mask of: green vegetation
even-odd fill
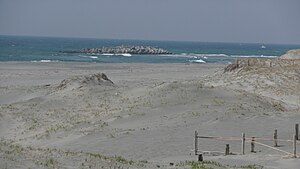
[[[79,168],[86,167],[91,168],[96,166],[117,167],[131,166],[140,168],[146,166],[148,162],[146,160],[140,161],[136,161],[130,160],[120,156],[106,156],[98,153],[94,153],[81,151],[76,151],[66,150],[54,148],[41,148],[37,147],[35,148],[30,146],[26,147],[23,147],[8,140],[0,139],[0,157],[6,161],[12,163],[19,161],[26,160],[30,164],[34,164],[38,167],[45,168],[59,168],[64,164],[64,160],[70,161],[74,161],[73,165]]]
[[[134,161],[130,160],[128,160],[120,156],[115,156],[114,159],[118,162],[122,163],[123,164],[127,164],[131,165],[134,164]]]
[[[263,167],[264,166],[260,166],[253,164],[248,165],[240,166],[240,168],[249,169],[262,169]]]
[[[205,161],[201,162],[189,161],[184,161],[186,162],[182,162],[176,165],[177,166],[191,166],[192,168],[193,169],[214,169],[216,167],[221,168],[225,168],[227,167],[223,165],[214,161]]]
[[[189,161],[184,161],[186,162],[181,162],[175,165],[178,167],[190,166],[193,169],[230,169],[261,169],[264,167],[257,165],[253,164],[240,166],[232,166],[226,165],[213,161],[205,161],[201,162]]]

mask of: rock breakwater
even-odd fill
[[[98,53],[105,54],[103,53],[114,54],[120,54],[124,53],[133,54],[149,54],[153,55],[158,54],[173,54],[165,49],[148,46],[125,46],[121,45],[123,46],[110,47],[94,48],[86,48],[76,51],[62,51],[65,53]]]

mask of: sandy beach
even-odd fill
[[[241,137],[244,132],[247,138],[268,138],[259,142],[273,147],[273,130],[278,129],[279,149],[290,153],[294,150],[292,141],[295,123],[300,123],[300,71],[299,66],[280,66],[264,67],[247,67],[230,72],[224,72],[225,64],[156,64],[128,63],[112,64],[90,63],[78,63],[0,62],[0,168],[183,168],[192,168],[184,161],[196,161],[198,157],[194,153],[194,132],[198,131],[199,135],[206,136],[227,137]],[[204,154],[204,160],[217,162],[225,166],[207,165],[216,168],[247,168],[254,167],[268,169],[297,169],[300,165],[300,158],[291,158],[289,154],[256,144],[254,153],[250,151],[250,143],[246,143],[245,155],[241,154],[241,140],[199,139],[198,149]],[[224,155],[226,144],[230,144],[230,151],[233,155]]]

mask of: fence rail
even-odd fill
[[[299,136],[299,124],[295,124],[295,132],[292,140],[290,139],[278,139],[278,133],[276,128],[274,132],[273,138],[255,137],[247,137],[246,138],[245,133],[242,133],[242,137],[233,137],[213,136],[207,136],[199,135],[197,131],[195,131],[195,150],[194,148],[195,155],[198,155],[198,161],[202,161],[203,159],[203,153],[199,153],[202,151],[199,151],[198,146],[198,139],[209,139],[227,141],[241,141],[241,154],[245,155],[245,143],[250,143],[251,145],[251,152],[255,152],[255,144],[274,150],[285,154],[289,156],[290,157],[296,158],[300,156],[297,152],[297,144],[300,143]],[[279,140],[281,142],[292,142],[293,144],[293,152],[289,152],[278,148],[276,147],[280,147],[278,145]],[[226,144],[225,153],[223,154],[227,155],[231,155],[230,150],[229,144]],[[259,141],[273,141],[273,146],[268,145],[261,142]]]

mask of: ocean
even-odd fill
[[[235,59],[241,57],[277,57],[291,49],[300,48],[300,45],[274,44],[259,44],[237,43],[223,43],[199,42],[160,41],[138,40],[125,40],[103,39],[73,38],[36,37],[18,36],[6,36],[0,35],[0,61],[4,62],[9,61],[45,62],[87,62],[110,63],[193,63],[197,64],[214,63],[230,63]],[[140,45],[158,47],[165,49],[175,54],[169,55],[121,55],[90,54],[78,53],[64,53],[60,51],[64,51],[79,50],[83,48],[106,47],[120,46],[121,45]]]

